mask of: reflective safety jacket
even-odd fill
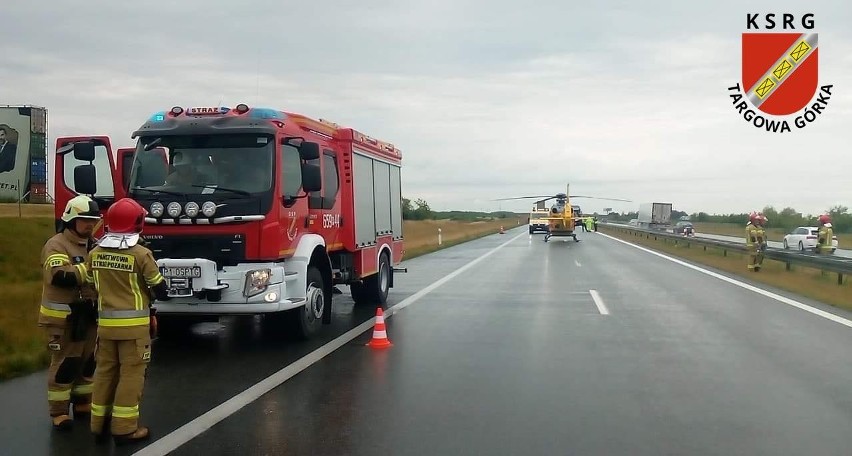
[[[41,261],[43,278],[42,282],[43,286],[38,322],[39,326],[47,326],[66,327],[67,319],[71,312],[70,304],[81,299],[96,299],[95,290],[86,282],[87,272],[85,264],[87,253],[87,240],[78,236],[70,230],[66,229],[51,237],[44,245],[41,254]]]
[[[821,252],[829,252],[833,247],[833,229],[831,224],[827,224],[819,227],[818,235],[817,244]]]
[[[106,339],[123,340],[142,338],[149,334],[151,296],[152,292],[150,288],[164,282],[152,253],[149,249],[138,244],[124,249],[96,246],[88,255],[86,266],[90,272],[90,277],[98,291],[98,336]]]
[[[749,223],[746,228],[746,243],[747,247],[755,247],[766,242],[765,237],[765,231],[762,227]]]

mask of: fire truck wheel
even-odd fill
[[[387,253],[382,253],[379,258],[379,265],[377,273],[370,276],[364,279],[363,283],[355,283],[349,286],[352,292],[352,297],[356,304],[363,304],[382,305],[386,303],[389,291],[390,276],[392,272],[390,265],[390,261]]]
[[[316,335],[321,329],[323,313],[326,311],[325,302],[325,286],[322,275],[318,269],[314,266],[309,266],[307,273],[307,301],[305,306],[291,310],[288,313],[291,328],[300,339],[309,339]]]

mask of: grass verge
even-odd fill
[[[791,270],[787,272],[785,263],[768,259],[764,261],[761,271],[752,273],[746,268],[749,257],[744,253],[729,250],[725,256],[721,249],[707,246],[706,252],[703,247],[694,244],[689,247],[681,240],[677,245],[670,241],[666,242],[661,238],[657,240],[631,235],[610,227],[600,226],[599,231],[617,238],[661,252],[743,277],[841,308],[852,311],[852,284],[846,276],[842,285],[837,284],[837,275],[808,267],[793,265]]]
[[[0,203],[0,217],[54,217],[54,204],[21,204],[20,206],[16,203]]]
[[[501,226],[505,229],[510,229],[518,226],[514,218],[505,220],[500,220],[476,222],[468,222],[444,220],[404,221],[403,227],[405,251],[404,261],[445,248],[492,234],[498,233]],[[438,244],[438,229],[441,229],[441,245]]]
[[[745,226],[729,223],[694,223],[696,233],[703,233],[744,238],[745,236]],[[782,242],[784,236],[789,233],[779,228],[767,227],[767,237],[771,241]],[[835,234],[838,239],[839,248],[848,248],[852,247],[852,235],[845,233]]]
[[[22,205],[50,207],[46,216],[38,217],[32,207],[24,212],[28,216],[17,218],[17,204],[0,205],[0,212],[14,206],[14,214],[2,220],[2,234],[0,238],[0,319],[0,381],[33,372],[46,367],[49,361],[43,334],[37,326],[38,306],[41,296],[40,251],[45,241],[54,234],[52,205]],[[404,221],[405,249],[405,260],[444,248],[498,232],[501,225],[508,229],[518,225],[514,218],[501,221],[467,222],[446,220]],[[438,246],[437,229],[441,228],[442,244]]]
[[[2,289],[0,296],[0,379],[9,378],[37,370],[47,365],[48,357],[41,330],[37,327],[38,307],[41,291],[40,251],[45,241],[54,233],[52,218],[9,218],[2,221],[2,236],[0,236],[0,282]]]

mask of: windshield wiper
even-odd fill
[[[160,193],[172,195],[177,196],[186,196],[186,194],[182,193],[169,191],[165,190],[157,190],[141,187],[135,187],[130,189],[132,192],[139,191],[146,191],[152,193]]]
[[[245,196],[251,196],[251,193],[243,190],[228,188],[212,185],[191,185],[191,187],[200,188],[208,188],[216,190],[221,190],[234,193]]]

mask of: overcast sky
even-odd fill
[[[816,213],[837,204],[852,205],[852,7],[847,1],[801,2],[780,1],[750,2],[748,11],[739,1],[685,2],[594,2],[489,0],[351,1],[246,1],[196,0],[133,2],[52,0],[43,5],[25,1],[4,4],[0,34],[0,103],[47,106],[50,142],[63,135],[109,134],[120,147],[133,144],[129,135],[154,112],[176,105],[188,106],[247,103],[325,118],[393,143],[403,151],[403,195],[427,200],[434,209],[527,211],[530,203],[491,203],[495,198],[560,192],[570,181],[572,194],[632,199],[635,204],[576,199],[586,210],[632,210],[644,201],[667,201],[688,212],[744,212],[772,205]],[[740,81],[740,34],[746,29],[746,12],[814,13],[819,40],[819,80],[835,86],[827,111],[807,128],[784,134],[768,133],[748,124],[733,108],[726,88]]]

